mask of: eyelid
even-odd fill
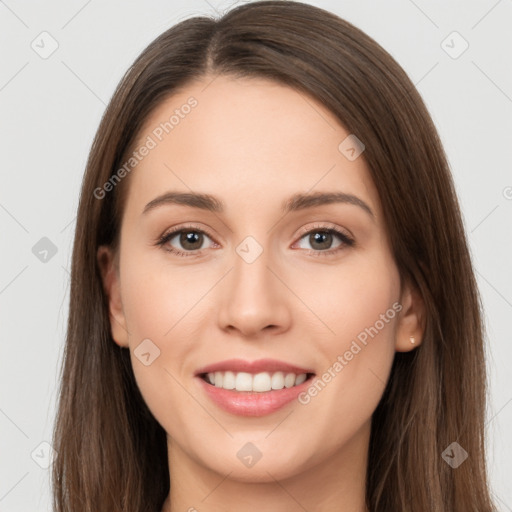
[[[184,231],[188,230],[193,231],[204,234],[210,238],[215,245],[220,245],[217,241],[207,228],[197,225],[193,223],[187,223],[185,224],[180,224],[171,228],[167,230],[155,240],[155,245],[159,245],[162,246],[171,240],[177,235]],[[202,252],[205,249],[197,249],[195,253],[194,251],[181,251],[180,249],[176,249],[165,249],[171,253],[174,252],[185,252],[191,255],[196,255],[196,252]]]
[[[309,225],[301,228],[296,236],[302,237],[306,234],[310,233],[312,231],[317,231],[326,230],[324,231],[333,230],[339,232],[344,235],[349,239],[354,240],[354,236],[352,234],[348,229],[340,227],[335,224],[328,222],[318,223],[319,221],[313,225]]]
[[[188,229],[204,233],[217,243],[214,236],[210,232],[207,228],[197,225],[193,223],[186,223],[186,224],[174,226],[175,227],[170,228],[157,238],[160,240],[169,236],[170,235],[174,235]]]
[[[312,226],[306,226],[300,229],[299,232],[297,241],[293,243],[292,248],[302,240],[307,234],[318,232],[326,232],[332,234],[340,240],[340,244],[336,247],[324,250],[305,249],[306,254],[311,256],[328,258],[337,256],[342,252],[350,248],[353,248],[357,246],[355,238],[350,231],[329,222],[325,222],[322,224],[318,224],[319,221]]]

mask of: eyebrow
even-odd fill
[[[352,194],[341,192],[318,192],[309,194],[298,193],[283,202],[281,208],[283,213],[287,213],[334,203],[349,204],[357,206],[364,210],[374,220],[374,213],[368,204],[358,197]],[[171,204],[185,205],[193,208],[197,208],[217,213],[222,213],[225,209],[224,203],[219,199],[209,194],[190,192],[179,192],[171,191],[157,197],[148,203],[143,210],[143,215],[154,209],[161,206]]]

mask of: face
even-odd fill
[[[368,441],[371,417],[382,395],[396,351],[411,350],[419,344],[418,305],[406,284],[401,291],[399,272],[392,257],[378,195],[365,162],[347,132],[334,116],[314,99],[285,86],[262,79],[236,79],[220,76],[195,83],[163,102],[146,121],[135,147],[148,147],[131,172],[121,229],[118,268],[107,248],[100,248],[99,256],[110,301],[112,336],[117,344],[129,348],[136,381],[152,413],[167,432],[170,454],[211,471],[245,481],[265,481],[290,477],[322,463],[363,456]],[[192,199],[192,194],[207,194],[212,201]],[[309,201],[317,193],[334,195]],[[190,194],[172,199],[169,193]],[[307,198],[289,201],[302,193]]]

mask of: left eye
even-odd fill
[[[349,246],[353,245],[353,240],[343,233],[334,229],[328,229],[325,228],[321,229],[315,229],[310,231],[301,237],[300,241],[304,240],[310,244],[310,248],[300,246],[298,247],[316,251],[317,252],[321,252],[339,248],[341,246],[347,245]],[[338,238],[339,242],[336,246],[332,247],[333,241]]]

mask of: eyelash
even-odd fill
[[[341,240],[341,244],[337,248],[326,250],[309,250],[308,253],[317,256],[322,256],[327,257],[336,253],[348,247],[353,247],[355,244],[355,240],[332,225],[317,225],[300,234],[299,240],[312,233],[322,232],[328,234],[334,234]],[[213,240],[213,238],[207,231],[198,228],[192,225],[186,225],[175,229],[163,235],[157,240],[156,245],[161,246],[163,250],[174,254],[180,257],[195,257],[200,256],[200,250],[192,251],[182,251],[178,249],[163,247],[176,235],[185,232],[203,233]]]

